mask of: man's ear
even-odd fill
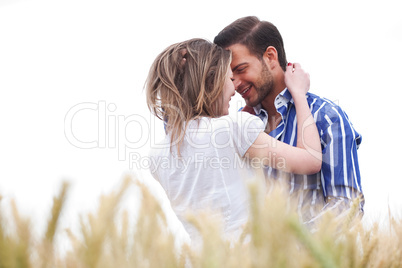
[[[263,55],[263,58],[267,65],[272,69],[276,67],[276,66],[280,66],[279,63],[278,58],[278,54],[276,48],[272,46],[268,46],[266,49],[266,50]]]

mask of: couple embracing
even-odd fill
[[[214,39],[214,43],[201,39],[193,39],[169,46],[156,58],[150,70],[146,85],[148,107],[153,113],[165,122],[166,137],[157,148],[151,150],[152,163],[161,163],[161,159],[167,160],[170,164],[151,167],[152,175],[164,188],[174,211],[192,239],[197,239],[197,232],[186,220],[186,211],[208,210],[223,219],[223,233],[229,237],[237,235],[248,219],[248,193],[245,181],[257,171],[263,171],[265,180],[283,180],[287,184],[290,196],[297,197],[300,220],[310,227],[328,210],[339,214],[348,210],[356,197],[361,198],[360,211],[362,215],[364,202],[358,162],[357,150],[361,142],[361,135],[356,132],[346,114],[339,106],[330,101],[308,92],[310,84],[309,76],[298,63],[292,64],[287,61],[282,38],[278,30],[272,23],[253,17],[245,17],[235,21],[222,30]],[[229,115],[229,101],[236,91],[245,99],[246,106],[238,113]]]

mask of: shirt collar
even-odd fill
[[[260,103],[258,104],[256,105],[258,106],[253,107],[255,114],[258,115],[262,113],[266,113],[266,112],[262,107]]]
[[[277,109],[284,105],[287,105],[290,101],[293,105],[293,100],[292,96],[290,92],[286,87],[283,91],[278,94],[275,100],[275,105]]]
[[[278,112],[279,110],[279,108],[286,105],[287,106],[289,102],[293,103],[293,100],[290,91],[286,88],[276,96],[274,104]],[[256,115],[265,114],[267,114],[267,112],[262,108],[261,104],[257,104],[257,106],[253,107],[254,110]]]
[[[262,108],[261,104],[257,104],[257,106],[253,107],[254,111],[256,116],[258,117],[263,121],[264,125],[266,125],[268,120],[268,113]]]

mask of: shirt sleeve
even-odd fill
[[[254,115],[252,115],[246,112],[238,112],[234,118],[233,116],[233,129],[232,133],[233,141],[235,147],[240,156],[243,157],[249,148],[255,141],[260,133],[264,131],[265,127],[261,119]]]
[[[358,146],[361,140],[361,136],[355,131],[347,116],[339,107],[333,106],[330,111],[325,114],[324,118],[327,125],[326,129],[322,131],[321,139],[323,146],[323,160],[321,173],[323,185],[324,195],[327,199],[330,197],[340,197],[349,199],[353,199],[362,194],[360,179],[360,174],[358,162],[357,151]]]

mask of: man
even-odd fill
[[[213,40],[216,44],[232,51],[232,59],[231,66],[233,73],[233,80],[237,92],[241,94],[247,104],[242,111],[248,111],[260,117],[266,125],[266,132],[277,139],[289,144],[295,146],[297,141],[296,112],[291,95],[286,88],[284,78],[287,62],[282,38],[278,30],[272,23],[261,21],[256,17],[245,17],[235,21],[220,32]],[[298,203],[298,211],[302,221],[308,225],[312,224],[326,211],[332,211],[338,213],[347,212],[355,198],[360,197],[359,211],[363,213],[364,200],[361,185],[358,161],[357,150],[361,142],[361,135],[356,132],[346,114],[339,106],[330,101],[308,92],[307,99],[321,138],[323,159],[321,172],[313,175],[282,174],[268,167],[266,171],[268,178],[288,178],[290,195],[296,198]]]

